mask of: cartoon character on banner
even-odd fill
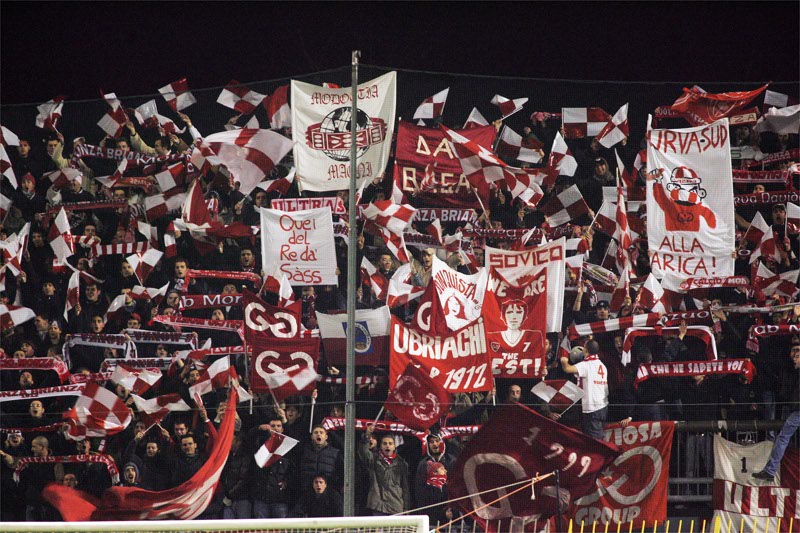
[[[653,186],[653,192],[654,198],[665,215],[666,231],[700,232],[700,219],[703,218],[710,229],[716,228],[716,217],[713,211],[702,202],[708,193],[702,186],[702,180],[694,170],[685,166],[679,166],[672,170],[669,180],[665,185],[661,183],[665,169],[661,168],[654,170],[648,179],[655,179],[659,186]]]

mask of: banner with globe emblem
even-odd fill
[[[351,89],[322,87],[293,80],[291,84],[292,122],[293,139],[295,143],[293,155],[297,172],[296,176],[301,190],[320,191],[334,191],[348,188],[351,168],[350,154],[351,138]],[[357,174],[359,187],[364,180],[372,180],[384,172],[390,152],[395,119],[396,95],[396,72],[391,72],[358,86],[357,119]]]

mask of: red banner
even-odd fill
[[[779,191],[775,191],[759,193],[734,195],[734,207],[738,207],[747,205],[758,206],[765,205],[793,203],[797,204],[800,203],[800,192],[788,190],[783,190]]]
[[[674,421],[656,422],[634,422],[623,428],[616,424],[606,429],[604,440],[620,447],[623,452],[598,478],[596,491],[573,502],[566,515],[574,520],[577,525],[610,524],[627,524],[632,521],[635,529],[641,527],[643,521],[650,523],[654,521],[663,522],[667,516],[667,500],[669,469],[674,427]]]
[[[493,374],[497,377],[515,377],[522,378],[541,377],[546,364],[544,349],[544,333],[547,327],[547,268],[543,265],[536,274],[519,279],[517,286],[510,284],[497,271],[492,270],[489,279],[489,286],[484,303],[482,314],[486,321],[488,347],[492,357]]]
[[[252,350],[252,364],[250,380],[252,391],[258,393],[268,393],[270,389],[269,383],[274,383],[274,374],[287,374],[299,369],[311,368],[316,373],[319,356],[320,339],[312,337],[304,338],[270,338],[256,337],[251,344]],[[299,389],[309,389],[301,392],[311,392],[315,387],[316,379],[313,384],[305,383]],[[289,385],[292,379],[288,379]]]
[[[680,377],[687,376],[736,373],[745,376],[747,383],[751,383],[757,370],[749,359],[727,359],[714,361],[694,361],[639,364],[634,386],[638,387],[639,383],[651,377]]]
[[[238,294],[187,294],[182,296],[179,302],[179,309],[213,309],[230,306],[237,306],[241,305],[242,295]]]
[[[253,343],[259,340],[268,340],[274,338],[286,339],[295,338],[300,336],[302,312],[302,303],[301,299],[286,307],[278,307],[270,305],[249,291],[245,290],[243,295],[244,315],[244,327],[245,340],[249,343]]]
[[[415,328],[408,326],[392,315],[391,334],[390,387],[395,387],[398,378],[406,368],[409,358],[425,370],[437,385],[450,393],[486,391],[492,389],[494,384],[491,372],[491,356],[487,350],[485,329],[482,318],[456,332],[439,335],[429,335]]]
[[[437,128],[425,128],[401,121],[398,125],[395,154],[394,177],[395,182],[405,194],[411,195],[420,185],[427,165],[433,165],[433,183],[431,192],[419,192],[415,198],[428,206],[481,208],[471,186],[464,176],[458,159],[444,133]],[[484,147],[491,148],[497,133],[494,126],[489,125],[456,132]]]

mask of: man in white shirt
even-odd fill
[[[578,374],[578,386],[584,390],[584,396],[582,400],[582,414],[581,423],[583,432],[587,435],[599,440],[603,440],[603,431],[608,415],[608,392],[607,369],[598,357],[599,345],[597,341],[591,340],[585,344],[586,355],[583,361],[572,365],[567,357],[561,357],[561,363],[564,371],[571,374]]]

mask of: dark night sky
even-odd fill
[[[538,3],[420,3],[344,2],[320,3],[157,2],[139,3],[91,2],[40,3],[3,1],[0,13],[1,103],[41,102],[63,93],[70,100],[97,98],[100,86],[123,96],[154,93],[158,87],[186,75],[192,88],[225,85],[232,77],[244,82],[284,77],[348,65],[352,48],[362,49],[362,63],[402,68],[468,73],[548,78],[701,82],[706,81],[796,81],[800,79],[799,2],[594,3],[590,2]]]

